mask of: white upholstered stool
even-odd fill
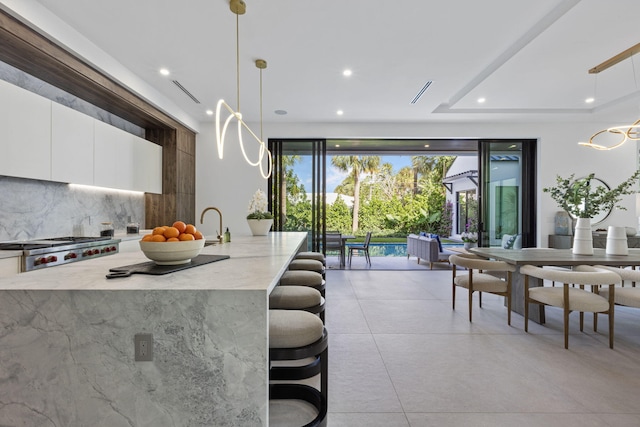
[[[325,271],[325,267],[322,262],[316,260],[310,259],[293,259],[289,264],[288,269],[294,271],[302,270],[305,271],[310,271],[318,273],[324,275]]]
[[[321,252],[309,251],[302,251],[297,253],[294,257],[296,259],[310,259],[322,262],[324,266],[325,264],[326,266],[326,260],[325,256]]]
[[[298,383],[278,383],[269,385],[269,398],[274,400],[281,399],[292,399],[305,401],[313,405],[319,412],[316,417],[304,427],[317,427],[326,426],[328,394],[328,334],[321,320],[316,316],[306,311],[294,310],[269,310],[269,344],[270,370],[269,377],[270,381],[298,381],[320,375],[320,390],[310,386]],[[273,366],[273,361],[298,361],[310,358],[312,362],[302,366],[295,364],[291,366]]]
[[[275,287],[269,296],[269,309],[302,310],[317,314],[321,313],[324,309],[324,299],[318,290],[307,286],[297,286],[279,286]]]

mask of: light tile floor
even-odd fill
[[[608,320],[606,315],[599,316],[599,333],[592,332],[592,315],[586,314],[585,332],[579,332],[578,313],[571,314],[569,350],[563,348],[561,311],[547,307],[547,324],[543,326],[531,322],[528,334],[523,331],[523,316],[513,313],[511,326],[506,325],[506,310],[500,297],[483,294],[483,309],[478,308],[475,297],[473,324],[468,322],[465,292],[457,292],[455,312],[451,306],[451,271],[445,267],[431,271],[427,269],[407,271],[353,270],[328,270],[326,323],[330,338],[329,395],[328,426],[407,427],[450,426],[617,426],[639,426],[640,420],[640,309],[617,307],[614,350],[608,348]],[[299,406],[270,405],[272,426],[303,425],[296,415],[304,413]]]

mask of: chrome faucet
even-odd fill
[[[206,207],[201,214],[200,224],[203,224],[203,221],[205,213],[210,210],[214,210],[218,212],[220,219],[219,230],[217,230],[218,234],[217,238],[220,244],[224,243],[222,219],[222,214],[220,210],[218,208],[214,207]]]

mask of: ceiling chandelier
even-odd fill
[[[588,142],[580,142],[577,144],[599,150],[611,150],[619,147],[629,140],[636,141],[640,141],[640,119],[629,125],[616,126],[601,130],[593,134],[590,138]],[[597,74],[626,59],[631,58],[631,62],[633,71],[634,79],[636,82],[636,91],[638,87],[636,77],[635,68],[633,60],[633,55],[640,52],[640,42],[634,46],[618,54],[604,62],[587,71],[591,74]],[[609,145],[598,144],[594,141],[600,137],[604,138],[606,136],[612,136],[617,139],[613,144]]]
[[[252,166],[258,166],[262,177],[266,179],[271,175],[273,163],[272,156],[263,140],[262,133],[262,70],[266,68],[267,64],[265,60],[260,59],[256,60],[256,67],[260,69],[260,138],[255,134],[243,120],[240,110],[240,76],[239,53],[239,15],[246,13],[246,3],[242,0],[230,0],[230,9],[236,16],[236,45],[237,111],[231,107],[222,99],[219,100],[216,107],[216,141],[219,158],[223,160],[223,151],[226,133],[231,120],[237,119],[237,130],[239,143],[245,160]],[[247,130],[250,134],[259,144],[259,154],[257,161],[252,161],[248,156],[245,149],[242,134],[243,128]],[[221,127],[221,110],[224,108],[230,113]],[[263,168],[263,162],[265,155],[267,158],[267,171],[265,172]]]

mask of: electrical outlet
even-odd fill
[[[146,333],[142,333],[134,335],[134,347],[135,361],[153,361],[153,338],[152,334]]]

